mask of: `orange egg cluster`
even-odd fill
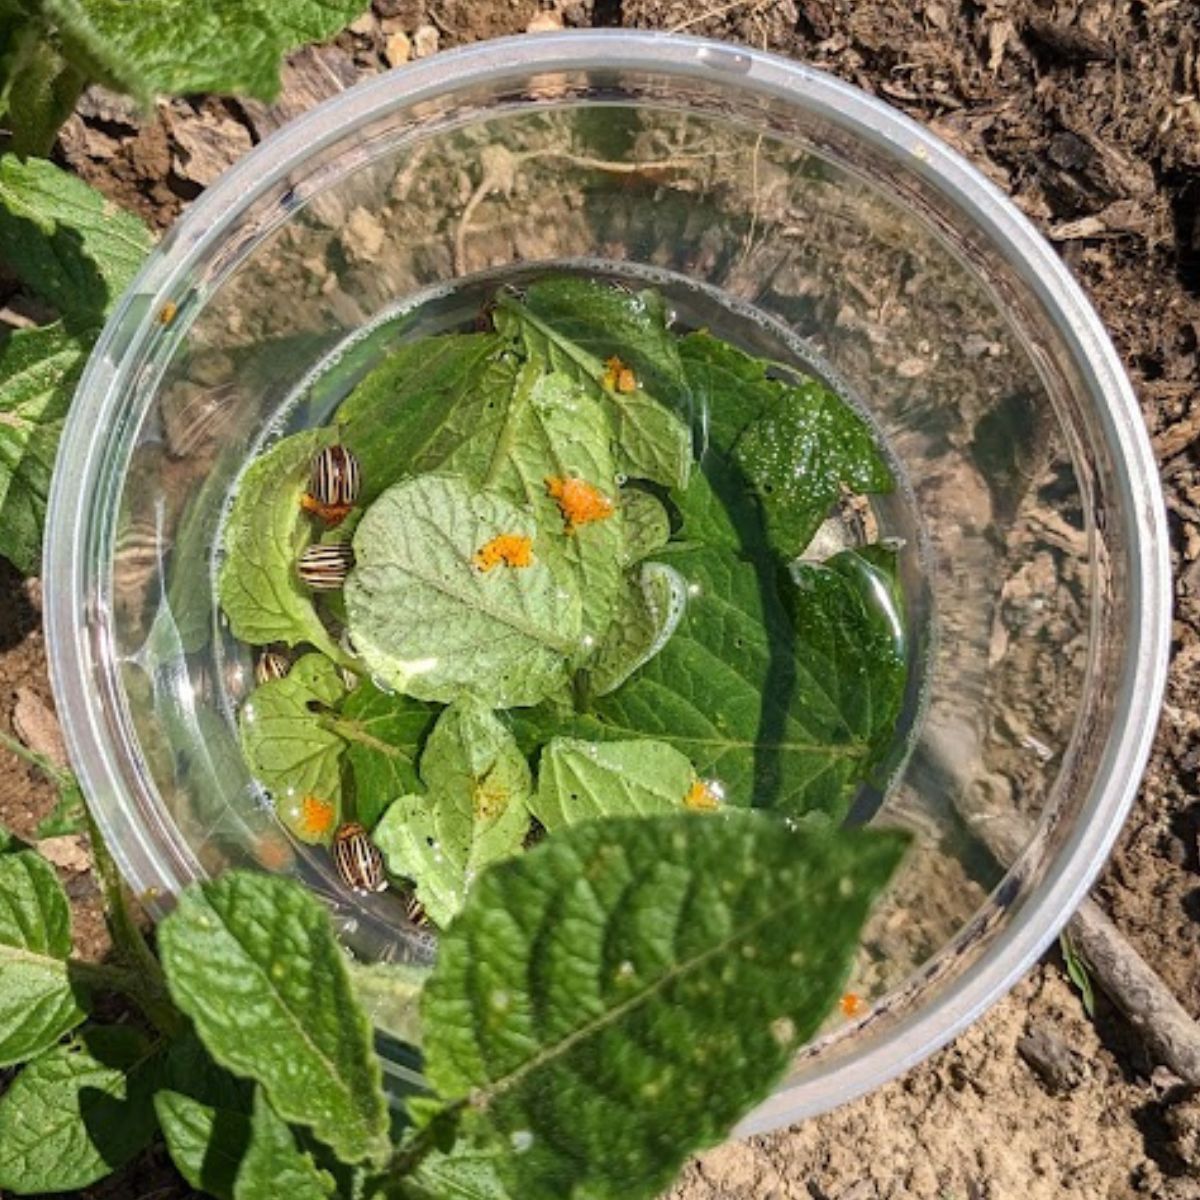
[[[522,568],[530,566],[533,560],[531,539],[527,536],[515,534],[501,534],[487,542],[474,556],[474,563],[477,569],[486,572],[501,564],[510,567]]]
[[[701,779],[695,779],[684,799],[684,806],[695,811],[714,811],[720,807],[720,797],[713,787],[706,781]]]
[[[847,1018],[854,1018],[862,1014],[865,1008],[862,998],[854,992],[847,992],[841,997],[840,1008],[843,1015]]]
[[[608,390],[624,394],[632,393],[637,387],[637,380],[633,370],[626,365],[619,357],[613,356],[605,360],[605,371],[601,381],[603,386]]]
[[[595,486],[581,479],[572,477],[564,478],[551,477],[544,480],[548,494],[556,501],[566,523],[567,532],[571,532],[579,526],[608,518],[615,512],[614,502]]]
[[[314,839],[323,838],[332,828],[336,819],[336,806],[328,801],[313,795],[305,795],[302,800],[299,823],[305,834]]]

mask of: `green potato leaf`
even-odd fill
[[[334,1194],[334,1179],[316,1168],[311,1156],[301,1150],[292,1131],[271,1105],[260,1087],[254,1091],[249,1143],[236,1177],[233,1193],[234,1200],[278,1200],[281,1196],[294,1200],[324,1200]]]
[[[614,691],[661,649],[676,630],[686,608],[688,584],[676,570],[661,563],[649,562],[627,575],[623,590],[618,597],[610,623],[587,669],[588,688],[591,695],[602,696]]]
[[[346,740],[346,758],[353,772],[354,809],[357,819],[369,829],[373,828],[390,803],[399,796],[421,790],[416,766],[419,749],[433,725],[436,715],[435,706],[401,694],[385,692],[370,682],[361,682],[346,698],[338,716],[329,718],[327,726]]]
[[[589,712],[569,715],[544,706],[529,716],[514,715],[518,736],[527,750],[558,733],[599,741],[649,737],[672,745],[691,760],[699,773],[718,782],[730,804],[775,808],[794,815],[820,810],[840,820],[861,780],[892,736],[904,688],[905,662],[897,647],[893,613],[879,607],[878,577],[863,571],[860,555],[828,566],[805,564],[795,586],[737,558],[730,550],[692,547],[663,551],[663,558],[687,581],[688,603],[675,631],[662,648],[616,691],[593,700]],[[790,606],[780,599],[780,589],[791,596]]]
[[[417,896],[434,922],[444,928],[459,910],[475,876],[486,865],[520,851],[529,826],[528,801],[532,791],[531,771],[507,727],[490,710],[461,700],[445,710],[430,735],[421,762],[421,775],[428,790],[424,796],[404,796],[390,807],[375,830],[374,840],[383,852],[391,874],[414,880]]]
[[[16,59],[6,74],[8,79],[7,110],[12,136],[11,151],[19,157],[36,156],[49,157],[59,129],[70,115],[87,81],[85,75],[75,66],[67,62],[36,25],[25,25]]]
[[[163,1081],[153,1100],[158,1122],[173,1162],[191,1186],[218,1200],[234,1200],[234,1184],[252,1138],[251,1122],[255,1085],[234,1077],[215,1064],[194,1035],[189,1034],[170,1047],[165,1060]]]
[[[475,557],[498,536],[526,538],[536,548],[539,529],[530,515],[496,494],[472,491],[463,481],[448,476],[423,476],[394,485],[365,514],[354,537],[357,565],[344,588],[352,643],[376,678],[418,699],[448,703],[461,696],[472,696],[496,707],[531,705],[565,686],[568,659],[577,653],[581,639],[581,601],[563,567],[534,553],[529,566],[498,565],[483,571]]]
[[[671,745],[650,740],[598,743],[557,737],[544,748],[540,758],[537,790],[529,805],[534,815],[550,833],[583,821],[608,817],[645,816],[684,811],[697,776],[691,762]]]
[[[336,710],[346,691],[338,669],[325,657],[316,653],[303,655],[282,679],[272,680],[257,687],[241,709],[239,721],[243,752],[252,773],[273,795],[278,815],[296,836],[309,843],[328,841],[340,817],[342,792],[341,759],[346,743],[336,730],[323,723],[321,709]],[[302,802],[307,795],[334,806],[338,813],[330,827],[316,832],[306,826]]]
[[[305,43],[324,41],[338,32],[365,7],[361,0],[214,0],[199,5],[175,0],[42,0],[42,7],[53,23],[64,54],[92,77],[132,94],[147,106],[157,95],[207,92],[238,93],[269,101],[279,93],[279,61],[288,50]]]
[[[98,1026],[87,1028],[69,1042],[48,1051],[24,1069],[0,1101],[0,1188],[19,1195],[80,1190],[123,1166],[152,1140],[156,1127],[153,1093],[157,1075],[156,1049],[136,1029]]]
[[[497,428],[482,426],[482,435],[469,438],[447,460],[447,469],[532,511],[541,534],[539,545],[561,559],[582,601],[582,637],[596,640],[607,627],[621,582],[621,564],[626,555],[624,518],[617,491],[610,421],[599,401],[564,374],[544,374],[544,362],[533,358],[520,369],[512,393],[496,408],[504,413]],[[610,516],[571,527],[548,490],[552,480],[561,481],[581,479],[614,504]]]
[[[23,161],[12,154],[0,155],[0,258],[30,289],[58,310],[71,330],[95,330],[132,279],[152,245],[151,235],[138,219],[122,211],[93,188],[44,159],[30,158]]]
[[[316,613],[311,592],[300,582],[296,572],[297,559],[313,538],[314,526],[299,505],[307,487],[313,457],[321,448],[337,440],[334,429],[310,429],[285,438],[251,463],[241,480],[225,526],[224,557],[218,580],[218,595],[234,636],[252,645],[308,643],[338,662],[344,658]]]
[[[491,333],[432,337],[399,346],[355,387],[339,408],[336,419],[343,442],[359,457],[362,477],[361,502],[367,506],[395,482],[412,475],[442,470],[451,455],[464,443],[490,431],[494,437],[515,386],[519,361],[509,352],[510,340]]]
[[[89,342],[69,334],[57,323],[45,327],[14,331],[0,347],[0,552],[26,574],[35,573],[40,565],[41,537],[57,443],[74,388],[87,357]]]
[[[519,338],[528,353],[581,383],[604,404],[613,426],[618,468],[626,474],[677,488],[686,486],[692,462],[691,431],[669,406],[687,412],[686,385],[675,339],[668,329],[663,299],[651,291],[631,294],[591,281],[562,276],[530,285],[521,300],[504,292],[497,297],[496,321],[501,331]],[[635,371],[638,386],[628,394],[606,385],[606,360],[616,356]]]
[[[718,819],[691,814],[587,822],[551,837],[527,854],[497,865],[480,877],[461,915],[441,940],[437,964],[424,992],[426,1074],[445,1101],[467,1105],[466,1129],[487,1133],[509,1151],[496,1161],[504,1185],[525,1200],[561,1200],[596,1196],[651,1197],[667,1184],[687,1154],[722,1139],[737,1119],[768,1092],[840,996],[869,907],[901,859],[906,841],[900,834],[787,827],[764,814],[730,814]]]
[[[66,960],[72,951],[70,907],[52,867],[31,850],[14,850],[0,855],[0,977],[4,985],[0,990],[0,1066],[7,1066],[35,1058],[85,1019],[89,999],[73,980]]]
[[[322,905],[299,884],[282,878],[232,871],[213,882],[193,886],[184,893],[176,910],[159,926],[159,946],[172,998],[194,1022],[197,1034],[214,1060],[235,1074],[254,1080],[264,1088],[276,1112],[288,1121],[309,1128],[348,1164],[381,1157],[387,1153],[387,1112],[370,1024],[355,1000],[343,954]]]
[[[813,378],[793,385],[767,376],[768,364],[704,333],[693,333],[679,342],[682,363],[696,409],[705,413],[708,437],[719,461],[709,472],[717,497],[733,508],[745,505],[747,489],[757,499],[769,542],[784,558],[791,559],[803,551],[843,488],[866,493],[889,492],[895,484],[868,425],[848,404]],[[701,489],[687,536],[731,544],[746,543],[746,530],[733,513],[723,513]]]
[[[647,558],[669,542],[671,532],[669,516],[662,503],[650,493],[639,489],[627,488],[622,491],[620,504],[625,526],[625,538],[622,565],[626,567],[632,566]]]

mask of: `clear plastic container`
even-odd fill
[[[298,120],[258,147],[188,209],[116,309],[91,359],[65,432],[51,504],[46,555],[46,614],[54,687],[74,763],[124,874],[158,911],[187,883],[235,863],[297,874],[328,899],[348,947],[370,960],[427,959],[431,947],[401,920],[394,897],[354,898],[339,888],[323,858],[289,842],[239,756],[232,713],[248,687],[246,654],[230,641],[214,604],[213,551],[225,503],[247,459],[282,423],[324,418],[340,389],[381,355],[414,299],[556,264],[659,279],[767,339],[787,341],[871,414],[905,481],[899,500],[864,517],[904,536],[915,668],[908,737],[886,796],[863,794],[855,814],[915,829],[918,849],[866,934],[855,985],[874,1000],[862,1017],[835,1024],[803,1054],[774,1096],[743,1123],[742,1132],[771,1128],[835,1106],[914,1064],[975,1018],[1022,974],[1064,923],[1102,864],[1134,794],[1152,734],[1164,680],[1169,630],[1168,552],[1155,468],[1133,395],[1099,321],[1055,254],[1002,195],[930,134],[878,101],[817,71],[752,50],[654,33],[586,32],[480,43],[369,81]]]

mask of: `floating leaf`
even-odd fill
[[[589,689],[592,695],[602,696],[614,691],[661,649],[676,630],[685,610],[687,599],[687,583],[679,573],[669,566],[653,562],[643,564],[640,570],[628,576],[609,625],[588,668]]]
[[[22,1062],[40,1054],[86,1018],[87,997],[71,979],[67,959],[71,951],[70,906],[52,867],[30,850],[15,850],[0,855],[0,977],[5,985],[0,989],[0,1067]]]
[[[529,827],[528,800],[532,790],[531,770],[507,728],[490,711],[468,702],[458,702],[446,709],[429,737],[421,762],[421,774],[428,790],[425,796],[405,796],[391,806],[375,831],[375,840],[385,855],[390,873],[415,881],[418,898],[437,925],[446,926],[458,910],[477,872],[488,864],[519,851]]]
[[[282,878],[232,871],[213,882],[192,886],[182,895],[178,907],[159,927],[159,945],[171,993],[178,1007],[193,1020],[198,1035],[214,1059],[234,1073],[256,1081],[264,1087],[276,1111],[288,1121],[310,1128],[348,1164],[387,1153],[387,1112],[369,1023],[354,999],[343,952],[334,937],[326,911],[300,884]]]
[[[510,341],[494,334],[463,334],[422,339],[399,346],[356,386],[337,411],[337,424],[343,441],[359,458],[362,470],[362,503],[367,506],[392,484],[408,476],[442,470],[450,456],[467,441],[493,442],[515,386],[518,362],[508,350]]]
[[[503,534],[524,537],[536,546],[538,530],[531,517],[500,496],[472,490],[460,480],[441,476],[423,476],[395,485],[367,511],[355,536],[356,565],[344,590],[354,645],[375,677],[419,699],[447,702],[469,694],[500,708],[533,704],[565,685],[567,659],[577,652],[580,638],[580,600],[560,566],[536,559],[527,567],[478,568],[475,559],[482,547]]]
[[[852,561],[803,566],[789,612],[777,589],[791,590],[787,579],[763,578],[760,568],[719,549],[681,548],[662,555],[688,582],[688,604],[676,630],[659,652],[614,692],[594,700],[590,712],[572,715],[546,707],[515,719],[519,738],[527,750],[557,733],[602,741],[649,737],[669,743],[690,759],[699,773],[720,783],[731,804],[777,808],[793,814],[819,810],[841,818],[858,783],[892,737],[904,685],[905,663],[896,646],[891,615],[879,609],[875,582]]]
[[[538,787],[530,806],[534,815],[549,832],[588,820],[607,817],[644,816],[683,811],[697,777],[690,761],[670,745],[645,739],[625,742],[596,743],[556,737],[544,749],[540,757]]]
[[[352,984],[357,998],[374,1027],[409,1045],[420,1047],[422,1037],[419,1008],[420,993],[428,974],[428,968],[406,963],[377,963],[365,964],[350,960],[349,965]]]
[[[320,654],[304,654],[284,677],[258,686],[240,711],[240,728],[243,751],[252,774],[273,793],[278,814],[296,836],[309,843],[328,842],[339,821],[341,801],[341,757],[346,744],[338,733],[321,722],[321,710],[334,710],[344,697],[345,686],[336,667]],[[302,810],[305,796],[333,806],[333,813],[324,827],[313,827]]]
[[[686,386],[674,338],[668,332],[662,298],[649,291],[632,295],[591,281],[564,277],[541,281],[528,287],[522,301],[502,292],[498,298],[497,321],[501,330],[519,337],[530,353],[548,361],[552,370],[569,375],[590,389],[605,405],[613,424],[619,468],[628,475],[679,488],[686,486],[692,460],[691,433],[667,404],[685,405]],[[628,393],[606,385],[606,360],[616,355],[634,371],[636,386]]]
[[[313,523],[301,510],[300,501],[306,490],[314,453],[336,439],[335,430],[314,428],[287,437],[252,462],[241,479],[225,528],[224,543],[225,556],[218,579],[218,595],[235,637],[253,645],[309,643],[331,658],[340,661],[342,656],[316,613],[311,594],[301,583],[296,572],[297,560],[313,536]]]
[[[503,1182],[523,1200],[558,1200],[587,1196],[651,1197],[667,1184],[687,1153],[720,1140],[739,1117],[766,1094],[841,995],[864,919],[903,854],[905,839],[899,834],[788,828],[765,815],[729,814],[720,819],[687,815],[588,822],[555,835],[527,854],[498,865],[481,876],[462,913],[440,942],[438,962],[423,995],[426,1075],[444,1099],[470,1105],[470,1127],[488,1132],[511,1151],[497,1160]]]
[[[98,1026],[87,1028],[69,1042],[46,1052],[24,1069],[0,1101],[0,1187],[21,1195],[82,1189],[123,1166],[151,1141],[156,1127],[153,1099],[157,1050],[136,1029]]]

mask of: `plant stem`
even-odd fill
[[[19,741],[0,730],[0,746],[37,768],[53,782],[60,786],[71,783],[74,779],[70,772],[60,768],[46,756],[29,748]]]
[[[87,824],[96,869],[105,899],[109,926],[118,952],[132,968],[131,973],[137,981],[136,991],[122,990],[133,997],[153,1024],[167,1037],[176,1037],[184,1031],[185,1021],[170,999],[162,969],[138,926],[132,910],[128,891],[89,810],[87,814]]]

